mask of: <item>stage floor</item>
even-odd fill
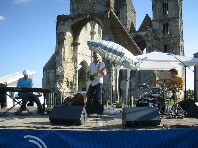
[[[115,108],[116,112],[117,113],[112,115],[108,114],[105,114],[101,116],[97,116],[96,114],[91,115],[88,119],[86,123],[82,125],[59,125],[51,124],[50,120],[49,119],[49,115],[41,115],[37,114],[37,108],[33,107],[28,107],[29,110],[33,113],[32,115],[28,115],[20,116],[14,114],[14,112],[19,108],[15,108],[6,113],[5,115],[0,117],[0,129],[35,129],[43,130],[47,129],[60,130],[71,130],[90,131],[99,130],[103,131],[107,131],[128,130],[147,130],[154,129],[156,130],[161,129],[165,129],[186,128],[197,128],[198,126],[198,119],[196,118],[182,118],[184,119],[171,118],[167,119],[165,115],[161,115],[161,121],[160,125],[156,126],[137,126],[127,127],[122,125],[122,109],[120,108]],[[7,109],[3,108],[5,109],[0,109],[0,114],[1,114]]]

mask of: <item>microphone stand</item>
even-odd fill
[[[132,107],[131,104],[132,104],[131,99],[132,95],[131,94],[132,89],[131,88],[131,81],[132,83],[131,76],[131,70],[130,72],[130,76],[127,78],[126,83],[129,81],[129,93],[130,101],[129,99],[130,107]],[[141,65],[139,64],[143,63],[144,60],[148,58],[149,57],[146,57],[142,59],[141,60],[138,64]],[[138,70],[138,67],[137,68]],[[137,75],[136,74],[136,76],[137,76]]]
[[[143,63],[144,60],[148,58],[149,57],[146,57],[142,59],[141,60],[138,64],[141,65],[139,64]],[[126,82],[130,80],[131,76],[131,75],[127,78]],[[138,67],[137,68],[138,70]]]

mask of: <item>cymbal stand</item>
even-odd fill
[[[185,112],[178,103],[180,102],[176,101],[172,106],[168,108],[168,112],[167,116],[169,116],[166,118],[183,118],[185,116]]]
[[[138,90],[138,99],[141,99],[143,95],[143,90],[144,88],[143,87],[139,87]]]
[[[160,107],[160,112],[161,110],[164,114],[168,113],[168,109],[169,105],[170,104],[166,103],[166,94],[165,96],[166,92],[166,86],[164,81],[163,84],[162,88],[163,92],[163,102],[161,106]],[[164,110],[161,109],[164,107]]]

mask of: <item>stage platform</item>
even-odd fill
[[[92,131],[97,130],[108,131],[125,130],[146,129],[163,129],[184,128],[191,128],[198,127],[198,118],[166,118],[168,117],[164,115],[160,115],[161,121],[160,125],[154,126],[133,126],[127,127],[122,125],[122,108],[115,108],[116,113],[111,115],[112,114],[105,114],[101,116],[99,116],[95,114],[89,116],[86,123],[82,125],[60,125],[52,124],[49,119],[49,115],[43,115],[37,114],[37,108],[33,107],[28,107],[28,108],[32,113],[32,115],[29,115],[28,112],[23,112],[26,114],[22,116],[20,115],[15,115],[14,112],[19,108],[15,108],[6,113],[5,115],[0,117],[0,129],[52,129],[73,130],[77,130]],[[0,114],[1,114],[7,109],[0,109]]]

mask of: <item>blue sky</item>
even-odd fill
[[[1,66],[0,77],[26,69],[37,72],[34,78],[34,87],[42,87],[43,67],[49,59],[55,50],[56,36],[56,19],[57,15],[70,13],[70,0],[0,0],[0,60]],[[192,57],[194,53],[198,52],[196,45],[197,41],[197,33],[198,35],[197,22],[198,24],[197,16],[198,0],[189,0],[191,1],[184,0],[183,3],[183,11],[184,33],[184,37],[185,55],[191,57]],[[152,9],[151,0],[133,0],[137,15],[137,27],[138,29],[146,14],[148,14],[152,19]],[[187,75],[187,89],[189,88],[193,89],[193,72],[188,70]]]

